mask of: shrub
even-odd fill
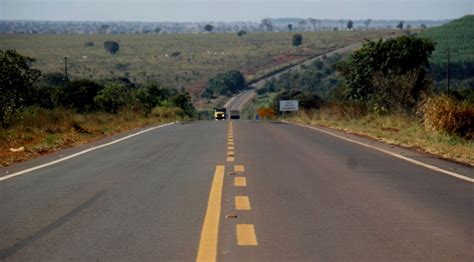
[[[294,34],[292,37],[292,45],[295,46],[300,46],[302,44],[303,38],[301,34]]]
[[[119,43],[114,41],[105,41],[104,43],[104,47],[106,51],[110,54],[115,54],[119,51],[120,47]]]
[[[98,93],[96,97],[95,95],[94,101],[98,108],[103,110],[107,112],[115,113],[121,108],[131,104],[132,100],[131,91],[127,86],[120,84],[116,83],[112,83],[107,85],[102,89]]]
[[[437,132],[446,132],[450,134],[454,134],[469,139],[474,139],[474,107],[466,103],[460,102],[449,96],[445,95],[432,97],[427,100],[422,107],[423,119],[423,124],[427,130]]]
[[[71,81],[66,84],[62,90],[61,95],[61,100],[60,102],[64,107],[76,109],[77,111],[82,112],[90,111],[94,110],[94,98],[103,87],[103,86],[93,81],[87,80],[79,80],[75,81]]]

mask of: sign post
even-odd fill
[[[280,100],[279,103],[279,111],[283,113],[283,117],[285,116],[285,112],[291,112],[298,111],[299,107],[298,100]]]

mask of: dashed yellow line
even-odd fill
[[[257,246],[258,244],[255,232],[255,229],[253,224],[237,224],[236,226],[237,244],[240,246]]]
[[[234,171],[237,172],[245,172],[245,168],[244,165],[234,165]]]
[[[234,157],[235,156],[235,152],[233,151],[228,151],[227,154],[228,157]]]
[[[235,209],[238,210],[251,210],[251,208],[249,198],[248,196],[235,196]]]
[[[243,187],[247,186],[246,178],[244,177],[235,177],[234,180],[234,186],[239,187]]]
[[[233,157],[227,157],[227,162],[234,162],[235,160],[236,159],[232,156]]]
[[[228,146],[227,149],[230,150],[235,150],[234,146]]]
[[[216,261],[217,253],[218,237],[219,227],[219,223],[221,208],[222,191],[225,171],[225,166],[221,165],[216,166],[215,172],[209,196],[208,205],[202,228],[199,244],[198,252],[197,256],[196,261]]]
[[[234,146],[234,142],[228,142],[228,144],[227,142],[228,146]]]

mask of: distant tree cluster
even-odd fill
[[[232,70],[227,72],[219,74],[210,79],[204,92],[202,96],[206,98],[210,98],[217,97],[221,95],[225,95],[229,96],[237,93],[243,90],[247,87],[245,81],[243,74],[239,71],[235,70]]]

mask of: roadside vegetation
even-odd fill
[[[468,96],[447,94],[438,90],[430,72],[430,57],[436,47],[435,41],[411,35],[398,37],[384,41],[367,41],[361,49],[355,51],[344,59],[340,56],[324,58],[299,71],[286,73],[280,79],[268,81],[263,88],[257,91],[258,95],[255,104],[262,104],[261,110],[266,107],[274,112],[267,117],[281,117],[278,107],[278,100],[296,99],[300,101],[301,111],[296,114],[286,115],[289,120],[310,124],[319,125],[335,128],[415,149],[464,163],[474,165],[474,105]],[[273,102],[269,102],[267,97],[273,97]]]
[[[132,83],[124,79],[109,79],[97,81],[87,79],[71,80],[60,74],[49,74],[41,75],[40,71],[31,67],[34,59],[20,54],[13,50],[0,51],[0,142],[0,165],[3,166],[62,148],[84,143],[133,128],[181,119],[192,118],[196,117],[196,111],[187,92],[165,87],[156,82],[150,81],[143,84]]]

